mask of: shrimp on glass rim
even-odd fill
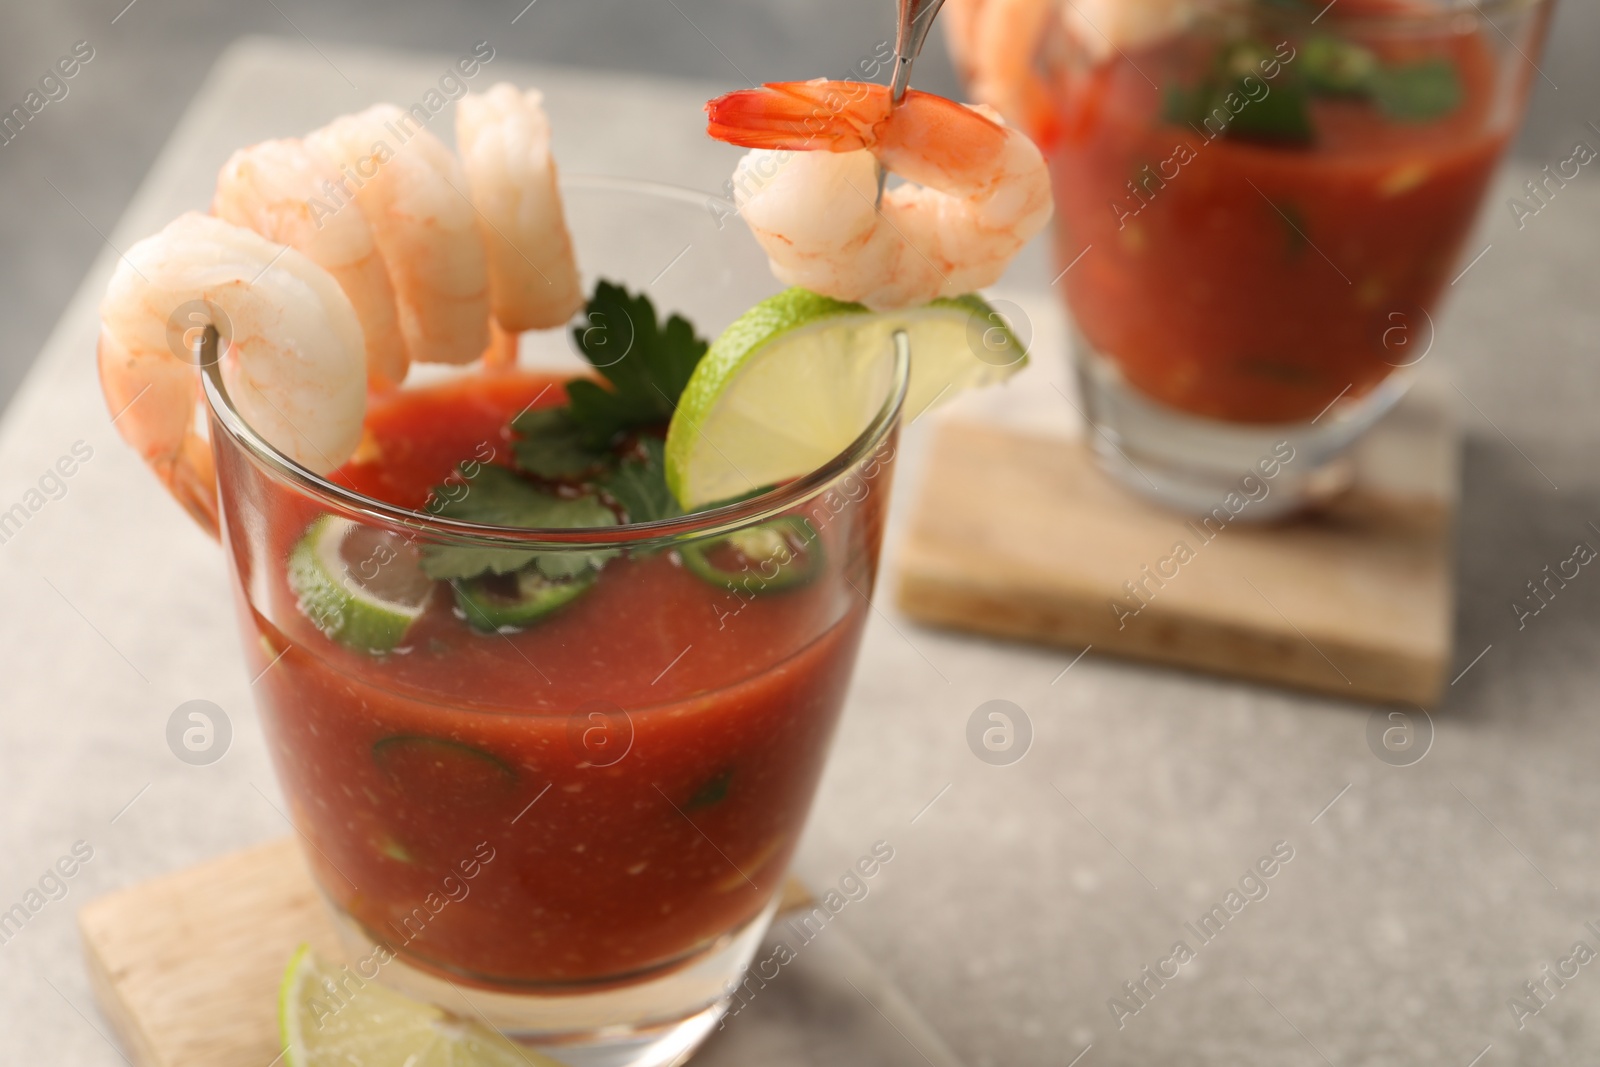
[[[369,376],[375,387],[396,384],[405,377],[409,361],[400,328],[393,286],[366,216],[360,211],[330,209],[323,186],[340,178],[336,168],[297,140],[273,140],[236,151],[220,171],[211,212],[225,221],[250,229],[269,240],[295,248],[334,276],[355,308],[364,333]]]
[[[781,281],[878,310],[899,309],[993,285],[1022,246],[1045,227],[1054,209],[1048,174],[1041,152],[1024,134],[1003,124],[990,108],[966,106],[930,93],[910,91],[899,106],[891,107],[887,86],[819,79],[733,92],[708,103],[709,134],[716,139],[755,149],[742,158],[734,175],[735,203]],[[907,181],[874,202],[877,189],[875,162]]]
[[[487,252],[491,308],[496,325],[507,333],[563,326],[585,302],[557,181],[557,170],[550,148],[551,130],[539,90],[521,90],[502,82],[483,93],[466,93],[457,104],[457,143],[471,199],[478,212],[479,230]]]
[[[223,334],[220,372],[244,420],[289,459],[320,475],[334,471],[354,454],[362,438],[366,390],[395,388],[414,362],[468,363],[483,356],[486,366],[515,360],[517,332],[563,325],[584,302],[557,183],[541,96],[503,84],[460,101],[460,144],[465,164],[409,114],[387,104],[341,118],[299,140],[268,141],[234,153],[219,175],[210,216],[187,214],[130,250],[114,276],[104,301],[98,357],[103,390],[119,430],[196,520],[215,533],[217,509],[214,462],[200,407],[199,375],[170,335],[214,317]],[[195,320],[174,325],[173,316],[193,302]]]
[[[316,474],[332,472],[354,453],[362,432],[366,393],[366,355],[360,322],[351,303],[333,276],[302,253],[276,245],[251,231],[209,216],[189,212],[130,248],[114,274],[100,309],[102,326],[97,355],[102,388],[118,430],[192,516],[211,532],[217,529],[217,501],[213,455],[196,413],[200,378],[193,365],[174,354],[169,337],[175,310],[195,301],[221,313],[228,341],[219,351],[221,376],[240,414],[271,446]]]
[[[365,215],[393,286],[408,357],[412,362],[469,363],[483,354],[489,339],[489,283],[485,252],[460,162],[439,139],[394,105],[383,104],[343,117],[306,136],[306,146],[331,161],[345,179],[356,208]]]

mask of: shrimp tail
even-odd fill
[[[900,105],[891,108],[888,87],[874,84],[818,79],[807,82],[770,83],[759,89],[734,91],[707,104],[711,137],[744,147],[841,153],[866,149],[903,176],[922,180],[928,162],[944,172],[985,168],[1007,141],[1007,129],[987,113],[931,93],[909,91]]]
[[[182,455],[169,465],[157,465],[154,471],[172,495],[198,525],[214,537],[218,537],[220,532],[218,496],[213,453],[209,442],[192,438],[184,443]]]
[[[152,364],[137,359],[108,332],[103,329],[96,349],[104,396],[114,425],[171,494],[203,529],[215,536],[219,535],[218,498],[213,451],[207,438],[193,431],[193,406],[197,398],[197,381],[194,370],[174,360]],[[179,418],[162,417],[176,411]],[[187,422],[181,417],[184,412],[190,413]]]
[[[852,151],[869,147],[876,142],[876,128],[890,116],[891,108],[886,86],[821,78],[803,82],[773,82],[759,88],[734,91],[712,100],[704,106],[709,118],[707,133],[714,139],[747,148],[802,150]],[[907,98],[931,95],[912,91]]]
[[[518,332],[506,329],[497,318],[491,318],[489,325],[490,329],[490,341],[482,356],[484,370],[505,370],[515,367],[518,356]]]

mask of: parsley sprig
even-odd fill
[[[644,294],[630,295],[625,288],[600,280],[585,310],[585,324],[572,328],[577,348],[611,385],[609,389],[589,380],[569,382],[567,417],[588,447],[597,449],[609,446],[620,432],[667,422],[708,344],[697,336],[688,321],[675,313],[661,324],[650,300]]]
[[[616,514],[594,495],[562,496],[536,486],[504,467],[480,466],[470,478],[463,468],[464,492],[458,487],[437,513],[445,517],[484,524],[536,528],[570,528],[601,527],[616,524]],[[554,579],[571,577],[590,567],[599,567],[612,552],[537,552],[521,549],[457,545],[428,545],[423,550],[422,570],[436,580],[466,579],[485,574],[508,574],[535,564],[544,576]]]
[[[666,486],[661,432],[708,344],[676,313],[661,322],[649,298],[602,279],[585,308],[584,323],[572,329],[577,348],[604,378],[604,384],[582,378],[566,384],[568,404],[526,411],[512,421],[514,471],[505,467],[462,465],[465,487],[440,487],[435,494],[446,502],[437,513],[466,521],[533,528],[580,528],[645,522],[682,515],[682,509]],[[465,580],[488,574],[508,574],[532,565],[551,579],[571,578],[600,565],[616,551],[535,552],[519,549],[440,545],[424,548],[423,571],[437,580]]]
[[[567,383],[567,405],[526,412],[512,422],[514,459],[519,469],[539,479],[583,486],[602,495],[635,524],[683,514],[665,481],[661,428],[669,421],[680,396],[709,344],[677,313],[660,320],[650,298],[601,279],[585,309],[583,324],[572,328],[575,346],[605,379],[605,385],[585,378]]]
[[[599,482],[600,488],[625,512],[630,522],[644,522],[676,517],[684,513],[666,483],[664,469],[664,440],[653,436],[642,436],[638,440],[634,454],[627,456]]]

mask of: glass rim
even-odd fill
[[[910,374],[909,340],[903,330],[895,330],[893,336],[893,362],[888,393],[860,434],[829,460],[792,481],[747,498],[674,518],[602,527],[540,528],[476,523],[394,505],[343,486],[296,463],[265,440],[239,413],[222,379],[220,358],[202,368],[203,391],[215,424],[277,480],[322,503],[329,511],[370,524],[402,527],[430,537],[461,544],[539,550],[590,550],[674,543],[696,537],[723,534],[782,515],[800,502],[816,495],[878,449],[898,424],[908,391]],[[652,196],[703,206],[709,194],[677,186],[602,175],[561,176],[562,189],[608,190]]]

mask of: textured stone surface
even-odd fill
[[[1505,1002],[1600,920],[1600,865],[1589,820],[1600,808],[1597,642],[1600,638],[1600,579],[1586,570],[1520,632],[1510,604],[1544,565],[1566,558],[1579,538],[1600,546],[1597,380],[1590,357],[1600,325],[1593,284],[1600,187],[1576,182],[1520,233],[1503,205],[1516,173],[1505,178],[1480,243],[1494,247],[1460,282],[1432,356],[1450,370],[1469,437],[1460,532],[1460,669],[1489,646],[1450,691],[1427,758],[1404,769],[1378,761],[1365,740],[1371,708],[1086,657],[1011,646],[918,630],[885,607],[873,622],[798,870],[814,886],[835,880],[876,838],[891,841],[898,857],[839,920],[970,1064],[1064,1066],[1092,1041],[1081,1067],[1158,1063],[1444,1065],[1521,1065],[1591,1062],[1600,1048],[1600,971],[1587,966],[1519,1033]],[[250,703],[220,556],[116,441],[93,381],[94,307],[115,259],[102,250],[0,428],[0,511],[81,438],[95,451],[67,488],[0,547],[0,812],[0,911],[12,905],[78,839],[93,845],[94,859],[0,953],[0,1046],[8,1063],[120,1064],[87,995],[72,913],[90,895],[285,832],[280,804]],[[109,239],[121,246],[206,200],[215,168],[234,145],[301,130],[375,97],[410,97],[449,57],[263,45],[246,48],[208,82]],[[706,87],[512,68],[498,70],[548,89],[564,166],[716,188],[734,154],[695,138]],[[235,725],[231,751],[209,768],[180,764],[162,736],[172,709],[195,697],[221,704]],[[1015,700],[1033,721],[1033,749],[1012,767],[987,766],[966,748],[966,721],[981,702]],[[1185,931],[1280,840],[1295,856],[1209,945]],[[1184,938],[1198,956],[1119,1031],[1105,1003]],[[918,477],[920,425],[908,433],[901,485]]]

